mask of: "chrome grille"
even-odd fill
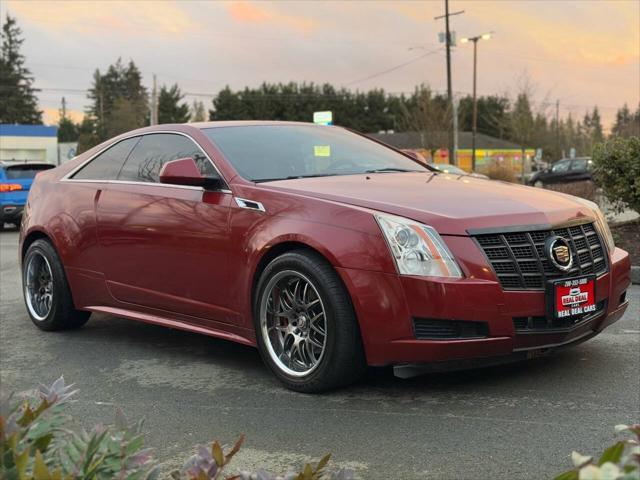
[[[518,232],[482,234],[474,235],[493,268],[504,290],[544,290],[547,279],[569,278],[587,274],[601,274],[607,271],[607,264],[604,246],[593,223],[555,229]],[[548,260],[544,247],[545,239],[552,234],[565,238],[570,243],[573,259],[573,268],[568,272],[560,272]]]

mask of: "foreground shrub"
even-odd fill
[[[571,456],[575,468],[558,476],[554,480],[640,480],[640,424],[630,426],[619,425],[615,427],[617,432],[631,432],[636,438],[626,438],[617,442],[605,450],[597,461],[593,457],[582,455],[574,451]]]
[[[622,211],[626,207],[640,213],[640,136],[625,138],[615,138],[604,143],[596,145],[593,153],[594,175],[599,185],[603,188],[605,196],[613,203],[617,211]]]
[[[15,395],[4,396],[0,391],[0,480],[105,480],[109,479],[130,480],[157,480],[161,471],[153,458],[151,449],[145,448],[141,421],[129,425],[122,411],[117,410],[115,424],[111,426],[98,425],[88,432],[77,433],[65,428],[70,419],[63,411],[77,391],[61,377],[49,387],[41,386],[16,401]],[[172,478],[179,480],[219,480],[226,478],[249,480],[320,480],[351,480],[354,472],[344,469],[337,472],[326,471],[330,455],[323,457],[317,465],[306,464],[300,472],[292,472],[282,476],[277,476],[261,470],[255,473],[245,472],[230,476],[226,470],[234,455],[239,451],[244,440],[242,435],[234,446],[225,453],[223,447],[216,441],[209,447],[200,446],[196,453],[186,461],[182,469],[171,473]]]
[[[76,392],[71,385],[67,386],[62,377],[49,387],[41,386],[35,391],[21,399],[14,401],[12,395],[0,400],[0,477],[10,480],[60,480],[75,479],[96,480],[117,478],[129,480],[152,480],[158,478],[158,468],[151,468],[151,454],[149,449],[143,449],[142,422],[128,426],[122,412],[116,412],[116,425],[107,427],[100,425],[96,426],[89,432],[77,433],[64,428],[69,419],[64,413],[65,407]]]

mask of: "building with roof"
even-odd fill
[[[516,172],[521,172],[523,168],[523,150],[525,162],[525,171],[536,154],[535,149],[527,147],[523,149],[519,144],[487,135],[476,133],[476,170],[481,172],[488,169],[492,163],[499,163],[510,167]],[[436,149],[432,152],[427,146],[427,132],[406,132],[382,133],[369,134],[370,137],[388,144],[396,148],[419,151],[430,161],[438,163],[449,163],[448,150],[444,148]],[[457,165],[470,172],[472,161],[472,132],[458,132],[458,146]],[[447,139],[446,133],[438,132],[433,137]]]
[[[17,161],[22,162],[37,161],[58,164],[58,150],[57,127],[53,126],[9,124],[0,124],[0,161]]]

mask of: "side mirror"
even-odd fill
[[[162,168],[159,175],[160,183],[167,184],[191,186],[196,186],[205,188],[218,189],[223,185],[222,180],[218,177],[206,177],[201,174],[193,158],[183,158],[170,161],[165,163]]]

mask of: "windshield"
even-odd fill
[[[428,171],[425,167],[401,154],[364,137],[336,127],[305,125],[259,125],[255,126],[220,127],[206,129],[202,130],[218,147],[242,177],[255,182],[317,176],[325,176],[406,171]]]
[[[55,165],[49,164],[21,164],[19,165],[9,166],[5,167],[5,172],[7,179],[31,179],[35,177],[35,175],[41,171],[51,169],[55,167]]]

